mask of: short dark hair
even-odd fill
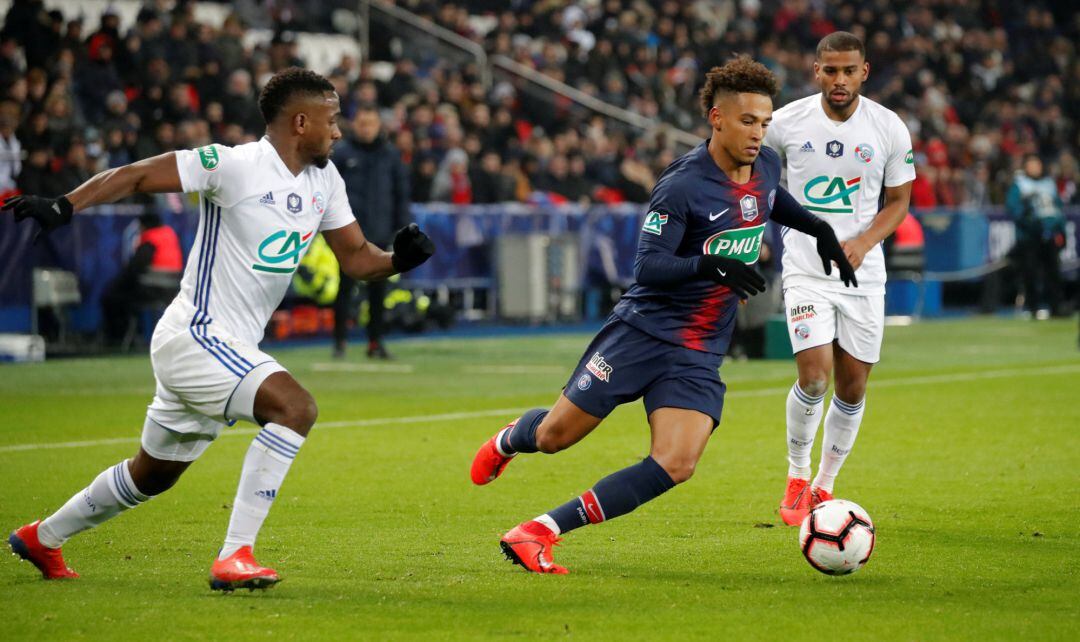
[[[838,52],[851,51],[857,51],[865,59],[865,47],[861,39],[852,33],[844,31],[836,31],[822,38],[818,44],[816,50],[816,56],[819,60],[824,52],[829,51]]]
[[[774,74],[765,66],[746,55],[739,55],[722,66],[714,67],[707,72],[705,82],[700,91],[700,99],[703,115],[707,116],[717,95],[732,93],[755,93],[772,97],[778,92],[778,83]]]
[[[313,71],[297,67],[289,67],[275,74],[267,83],[260,93],[258,101],[259,108],[266,124],[270,124],[280,113],[289,100],[295,95],[321,96],[326,93],[335,91],[334,86],[323,76]]]

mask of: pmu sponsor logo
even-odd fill
[[[803,195],[806,202],[804,206],[810,211],[840,214],[848,214],[853,213],[853,207],[852,198],[859,189],[861,182],[861,177],[847,179],[838,176],[834,177],[822,175],[810,179],[804,186]]]
[[[761,243],[765,225],[761,224],[757,226],[724,230],[708,238],[703,245],[703,253],[728,257],[737,259],[749,265],[756,263],[760,255]]]
[[[259,262],[253,264],[252,269],[259,271],[271,273],[290,274],[296,270],[300,260],[314,233],[313,231],[303,235],[299,232],[280,230],[266,237],[260,244],[257,251]]]
[[[614,368],[598,353],[594,353],[586,367],[589,372],[598,379],[604,382],[609,382]]]
[[[809,305],[797,305],[790,308],[789,314],[792,322],[803,321],[815,317],[816,314],[813,303]]]

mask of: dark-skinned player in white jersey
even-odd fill
[[[60,548],[68,539],[169,490],[226,426],[242,419],[262,426],[246,454],[224,544],[210,570],[211,589],[266,588],[280,581],[278,573],[257,563],[252,553],[255,540],[291,464],[317,418],[315,399],[275,359],[258,349],[264,327],[287,290],[291,277],[315,233],[321,232],[347,275],[360,280],[382,279],[420,265],[434,253],[434,245],[414,224],[399,231],[389,253],[367,242],[348,205],[344,183],[330,159],[332,145],[339,139],[340,101],[331,83],[315,72],[291,67],[270,78],[258,101],[266,123],[266,136],[258,142],[232,147],[216,145],[164,154],[100,173],[69,193],[56,199],[27,194],[7,200],[2,207],[20,220],[35,219],[44,234],[70,221],[74,212],[141,193],[199,193],[200,224],[178,294],[155,329],[150,355],[158,385],[143,427],[141,446],[133,457],[109,467],[52,515],[17,529],[8,539],[14,553],[36,565],[46,579],[78,577],[64,562]]]

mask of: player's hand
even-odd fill
[[[435,247],[433,242],[425,233],[421,231],[416,223],[411,223],[397,232],[394,239],[392,261],[394,267],[400,274],[415,268],[427,261],[435,253]]]
[[[741,299],[747,299],[751,296],[765,291],[766,287],[765,279],[755,269],[739,260],[715,255],[704,255],[699,266],[699,275],[729,288]]]
[[[825,274],[830,276],[832,269],[832,262],[837,264],[841,281],[848,287],[858,287],[855,271],[848,259],[843,248],[837,239],[831,227],[825,226],[816,238],[817,251],[822,261]]]
[[[21,195],[7,198],[0,207],[2,211],[12,211],[17,221],[21,221],[27,218],[31,218],[37,221],[42,228],[34,238],[35,242],[40,234],[47,234],[53,230],[69,223],[73,215],[73,207],[66,197],[62,196],[56,199],[52,199],[29,195]]]

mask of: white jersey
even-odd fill
[[[863,96],[859,97],[855,112],[844,123],[830,120],[823,109],[821,93],[791,103],[774,112],[764,143],[777,151],[786,162],[787,190],[806,208],[829,223],[840,241],[854,238],[869,228],[883,204],[883,187],[895,187],[913,180],[915,176],[911,139],[906,126],[894,112]],[[884,258],[880,244],[872,248],[857,271],[859,288],[845,288],[835,268],[830,276],[825,276],[813,237],[784,227],[783,288],[808,284],[816,288],[858,295],[883,295],[886,277]]]
[[[321,169],[309,165],[300,175],[294,177],[266,137],[257,142],[231,147],[216,145],[175,152],[183,191],[199,193],[200,225],[183,274],[180,292],[167,309],[155,331],[153,344],[160,345],[180,332],[190,332],[210,350],[220,334],[256,346],[261,341],[266,324],[284,296],[299,263],[317,232],[340,228],[356,221],[347,201],[344,181],[332,163]]]

